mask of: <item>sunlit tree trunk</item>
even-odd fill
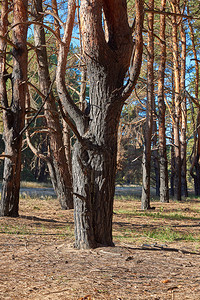
[[[170,172],[170,188],[169,193],[170,191],[170,196],[174,197],[174,191],[175,173],[175,162],[174,143],[174,126],[175,122],[174,118],[175,112],[175,95],[174,82],[174,78],[173,67],[171,70],[171,78],[172,78],[171,82],[172,90],[171,105],[171,109],[170,116],[172,120],[172,122],[170,130],[171,135],[170,136],[170,156],[171,154],[170,163],[170,167],[171,165]]]
[[[24,126],[25,112],[25,101],[27,85],[27,49],[26,45],[27,29],[27,0],[14,0],[13,3],[13,47],[13,69],[11,77],[12,87],[12,100],[9,105],[6,95],[3,99],[3,105],[5,109],[3,115],[4,130],[3,135],[5,146],[5,153],[6,157],[4,163],[4,169],[2,186],[1,205],[1,210],[0,212],[1,216],[8,216],[17,217],[19,213],[19,194],[20,184],[21,162],[21,155],[22,137],[20,133]],[[4,8],[4,0],[2,5]]]
[[[152,127],[152,110],[154,99],[154,75],[153,71],[154,55],[154,40],[153,33],[154,13],[148,13],[148,41],[147,48],[148,46],[147,69],[147,92],[146,115],[146,120],[144,130],[144,145],[142,165],[142,185],[141,208],[144,209],[150,209],[150,181],[151,159],[151,149]],[[154,0],[149,0],[149,9],[154,10]]]
[[[198,112],[196,124],[196,134],[194,131],[194,156],[192,162],[192,164],[190,169],[190,173],[194,180],[194,183],[195,195],[200,195],[200,167],[199,163],[200,153],[200,111],[198,108]],[[197,53],[196,49],[194,32],[192,24],[190,20],[188,20],[189,24],[190,34],[192,45],[192,49],[195,62],[195,97],[196,101],[198,101],[199,93],[199,61],[197,57]],[[189,7],[188,9],[188,15],[189,13]],[[195,174],[194,172],[195,169]]]
[[[164,89],[165,77],[166,55],[166,41],[165,32],[166,24],[165,15],[161,15],[160,18],[160,61],[158,77],[158,102],[159,112],[158,116],[159,124],[159,142],[160,176],[160,202],[169,202],[169,198],[168,175],[168,163],[167,159],[166,140],[165,117],[166,107],[164,99],[164,93],[165,93]],[[166,4],[166,0],[162,0],[161,5],[161,11],[165,10]]]
[[[175,197],[177,200],[181,200],[181,159],[180,138],[180,116],[181,118],[180,101],[181,96],[180,93],[180,81],[179,62],[178,31],[178,25],[177,16],[173,14],[172,18],[172,39],[173,61],[174,78],[175,96],[175,110],[174,121],[175,119],[174,128],[174,142],[175,164]],[[177,4],[178,6],[179,1],[171,1],[173,13],[178,13]]]
[[[186,138],[187,124],[187,108],[186,104],[185,87],[185,83],[186,77],[185,79],[186,69],[186,34],[184,26],[184,24],[181,24],[181,62],[180,81],[181,91],[183,95],[181,103],[181,132],[180,136],[181,146],[181,193],[186,197],[188,196],[187,183],[187,177],[186,179],[187,171],[186,159],[187,151],[187,142]]]
[[[44,113],[46,121],[46,125],[49,131],[49,140],[50,154],[51,160],[48,161],[50,176],[52,180],[53,186],[60,202],[62,209],[68,209],[73,208],[72,181],[70,169],[65,154],[65,149],[63,141],[63,135],[56,106],[54,97],[52,92],[51,92],[44,106]],[[42,25],[34,25],[34,36],[38,66],[38,71],[40,87],[41,92],[45,95],[47,95],[51,82],[49,73],[46,47],[43,47],[46,45],[44,29]],[[36,19],[41,16],[42,8],[42,0],[36,0],[32,10]],[[50,167],[50,161],[54,165]]]

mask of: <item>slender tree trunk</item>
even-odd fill
[[[155,174],[156,193],[156,196],[160,196],[160,177],[159,173],[160,173],[159,161],[158,144],[158,136],[157,131],[158,131],[157,127],[156,118],[155,98],[154,97],[153,106],[153,115],[152,132],[152,136],[153,134],[152,141],[153,146],[152,153],[153,163]]]
[[[181,132],[180,136],[181,144],[181,193],[186,197],[188,196],[187,181],[186,174],[187,176],[187,160],[186,162],[187,148],[186,134],[187,128],[187,111],[186,100],[186,96],[184,95],[182,100],[181,103]],[[182,46],[181,53],[181,77],[180,82],[182,94],[185,94],[185,83],[186,63],[186,35],[185,31],[184,26],[185,25],[181,24],[181,48]]]
[[[165,15],[161,15],[160,18],[160,40],[161,38],[160,47],[160,63],[158,77],[158,102],[159,112],[158,116],[159,124],[159,145],[160,167],[160,201],[163,202],[169,202],[169,197],[168,176],[168,163],[167,159],[166,140],[165,118],[166,104],[165,106],[164,95],[165,70],[166,60],[166,52],[165,31],[166,23],[165,19]],[[166,0],[162,0],[161,5],[161,11],[165,10],[166,4]]]
[[[152,110],[154,98],[154,75],[153,71],[154,55],[154,43],[153,32],[154,14],[149,12],[148,17],[148,47],[147,70],[147,93],[146,116],[146,120],[144,132],[144,149],[142,167],[143,172],[142,179],[142,185],[141,208],[144,209],[150,209],[150,181],[151,159],[151,149],[152,127]],[[149,0],[149,9],[154,10],[154,0]]]
[[[175,96],[175,114],[174,118],[175,122],[174,127],[174,142],[175,164],[175,196],[177,200],[181,200],[181,165],[180,132],[180,118],[181,114],[180,107],[180,80],[179,63],[178,34],[178,27],[177,16],[173,14],[172,19],[172,37],[173,59],[174,76]],[[175,3],[171,1],[172,5],[173,13],[177,13],[178,12],[177,7],[179,1]]]
[[[194,180],[194,185],[195,195],[200,195],[200,167],[199,163],[200,151],[200,110],[198,110],[197,120],[196,125],[196,134],[194,130],[194,155],[191,168],[190,169],[190,173]],[[199,62],[197,57],[197,53],[195,44],[195,40],[194,31],[190,20],[188,20],[189,24],[190,34],[192,45],[193,54],[195,62],[195,96],[196,100],[198,99],[199,91]],[[188,14],[190,13],[188,7]],[[194,172],[194,168],[195,170],[195,175]]]
[[[175,112],[175,94],[174,79],[174,75],[173,68],[171,73],[172,81],[172,103],[171,108],[172,106],[171,113],[172,124],[171,131],[171,145],[170,149],[171,155],[171,162],[170,160],[171,168],[170,185],[170,196],[174,197],[175,193],[174,189],[175,183],[175,157],[174,140],[174,130],[175,118],[174,120]]]
[[[22,23],[27,21],[27,0],[13,0],[13,24],[15,25],[13,28],[13,69],[11,78],[12,84],[12,103],[8,106],[7,100],[3,105],[8,109],[4,111],[3,116],[4,128],[3,137],[5,145],[5,155],[9,156],[5,158],[3,180],[2,185],[1,208],[0,214],[3,216],[11,216],[15,217],[19,215],[19,202],[20,176],[21,170],[21,156],[22,136],[19,134],[24,126],[25,112],[25,102],[27,83],[27,50],[26,45],[27,25]],[[20,23],[20,25],[16,24]]]
[[[175,155],[174,146],[171,146],[171,168],[170,185],[170,194],[173,198],[175,194],[175,189],[174,184],[175,186]],[[172,139],[171,141],[173,145],[174,143],[174,127],[173,129],[174,124],[172,124],[172,129],[171,131]]]
[[[65,149],[63,141],[63,136],[60,123],[58,114],[53,93],[50,93],[44,107],[45,112],[46,124],[49,129],[50,155],[52,159],[48,161],[48,165],[50,174],[54,188],[60,202],[62,209],[68,209],[73,208],[72,181],[70,169],[65,154]],[[50,79],[48,67],[47,53],[46,48],[43,46],[46,45],[44,28],[39,25],[34,25],[34,35],[38,65],[38,72],[40,84],[40,88],[43,94],[47,95],[51,83]],[[35,1],[34,14],[37,19],[42,11],[42,1],[40,0]],[[50,163],[53,163],[53,166],[50,166]]]

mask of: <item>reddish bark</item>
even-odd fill
[[[3,104],[5,108],[3,115],[4,128],[3,137],[5,145],[5,155],[9,156],[5,158],[4,167],[4,172],[2,185],[1,208],[0,214],[3,216],[18,216],[20,182],[21,162],[21,156],[22,136],[19,134],[24,126],[25,112],[25,101],[27,85],[27,50],[26,46],[27,28],[27,0],[13,0],[13,46],[13,69],[11,78],[12,84],[12,103],[9,105],[5,97]]]

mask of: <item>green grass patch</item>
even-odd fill
[[[128,216],[142,216],[151,217],[155,219],[161,219],[178,220],[200,220],[200,217],[187,216],[182,214],[182,213],[173,212],[166,214],[168,213],[163,213],[162,210],[157,212],[145,211],[142,212],[134,210],[134,211],[120,209],[115,211],[116,214],[125,214]]]
[[[125,229],[125,230],[121,229],[120,232],[114,232],[114,238],[121,241],[133,243],[137,240],[138,241],[142,239],[148,242],[152,242],[152,238],[155,241],[165,242],[184,241],[199,242],[200,240],[200,235],[196,236],[190,233],[183,233],[176,231],[172,228],[168,227],[164,228],[159,228],[155,229],[155,228],[151,229],[139,230],[129,230]]]
[[[183,233],[176,231],[173,229],[169,227],[165,228],[161,228],[157,229],[145,230],[143,234],[148,238],[158,240],[164,242],[183,241],[194,241],[198,242],[200,239],[200,237],[196,237],[191,234]]]
[[[14,225],[10,225],[4,224],[6,225],[0,225],[0,233],[13,234],[22,235],[26,235],[30,234],[30,230],[24,225],[18,225],[12,226]]]

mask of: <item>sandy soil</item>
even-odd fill
[[[200,205],[198,200],[187,201],[180,203],[161,204],[157,202],[152,203],[156,207],[155,214],[159,211],[166,215],[172,212],[184,215],[183,219],[158,218],[140,215],[140,201],[120,200],[115,201],[115,210],[113,228],[114,239],[116,247],[99,248],[91,250],[80,251],[73,248],[73,211],[61,211],[57,200],[47,196],[40,198],[34,199],[24,194],[20,203],[20,218],[0,218],[0,299],[62,299],[109,299],[114,300],[157,299],[187,299],[196,300],[200,299],[200,249],[199,240],[181,240],[165,243],[149,238],[143,233],[147,230],[168,226],[179,232],[199,236],[200,222],[199,214],[200,210]]]

